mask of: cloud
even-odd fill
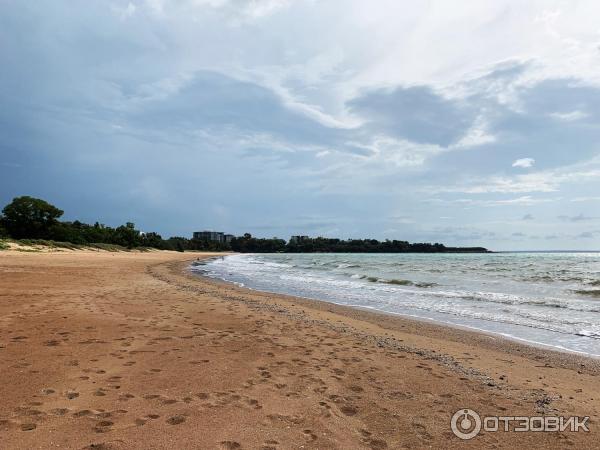
[[[593,202],[600,201],[600,196],[595,196],[597,197],[592,196],[589,196],[585,197],[576,197],[571,199],[571,202]]]
[[[529,206],[537,204],[551,203],[561,199],[553,198],[535,198],[531,196],[521,196],[516,198],[485,200],[479,199],[463,198],[451,200],[450,203],[459,204],[472,207],[473,206]],[[534,218],[531,215],[530,219],[527,214],[522,220],[530,220]]]
[[[498,237],[496,232],[477,228],[475,227],[464,226],[454,227],[451,226],[447,227],[436,227],[431,232],[439,236],[443,236],[447,240],[462,242],[480,242],[483,240],[494,240]]]
[[[586,231],[579,234],[574,237],[576,239],[594,239],[597,237],[596,236],[600,235],[600,231]]]
[[[512,167],[527,168],[529,168],[533,166],[535,162],[535,159],[531,158],[520,158],[522,159],[518,159],[513,162]]]
[[[137,9],[134,3],[129,2],[126,6],[110,5],[111,9],[121,20],[125,20],[130,17],[134,15]]]
[[[510,176],[502,175],[494,175],[487,177],[474,176],[456,183],[452,186],[434,187],[427,187],[426,191],[435,193],[444,192],[458,192],[474,194],[503,193],[557,192],[565,185],[575,186],[597,181],[600,176],[600,159],[595,158],[579,163],[554,169]]]
[[[415,143],[407,140],[397,139],[386,136],[375,136],[369,143],[347,142],[348,146],[370,151],[365,155],[372,161],[379,160],[387,164],[392,164],[397,167],[410,167],[423,165],[427,158],[445,150],[437,145]]]
[[[253,21],[267,17],[290,5],[291,2],[287,0],[257,0],[246,2],[241,2],[234,0],[183,0],[176,2],[171,2],[167,0],[145,0],[144,5],[150,12],[161,18],[176,18],[181,15],[186,15],[193,18],[198,18],[202,16],[202,12],[207,10],[213,13],[219,14],[221,19],[234,26],[238,26],[249,21]]]
[[[584,214],[580,213],[579,215],[573,216],[561,215],[557,217],[559,219],[564,221],[577,222],[594,220],[598,219],[595,217],[585,216]]]
[[[483,119],[479,118],[474,123],[472,126],[457,142],[450,146],[450,149],[467,149],[484,145],[496,142],[497,137],[489,133],[488,126]]]
[[[428,87],[424,86],[415,86],[411,87],[397,87],[393,89],[382,89],[366,92],[360,96],[349,101],[347,105],[353,113],[360,115],[368,124],[368,128],[402,139],[424,144],[432,144],[446,147],[460,140],[470,129],[475,119],[473,112],[462,102],[445,98]],[[481,139],[480,134],[475,131],[475,137],[470,139]]]
[[[534,216],[531,214],[527,214],[522,217],[522,220],[527,221],[531,220],[535,220]]]
[[[558,120],[570,122],[580,120],[584,118],[588,117],[588,114],[578,110],[573,111],[564,113],[554,112],[556,113],[550,113],[550,116]]]

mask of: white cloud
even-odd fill
[[[422,144],[400,139],[396,139],[386,136],[376,136],[370,143],[366,144],[358,142],[348,142],[348,145],[354,147],[371,151],[371,155],[365,157],[372,162],[377,161],[388,164],[392,164],[396,167],[413,167],[423,165],[427,158],[445,151],[445,148],[432,144]]]
[[[515,178],[496,176],[478,180],[470,185],[460,186],[451,186],[439,188],[438,192],[459,192],[475,194],[492,193],[504,193],[553,192],[557,190],[557,180],[553,180],[551,177],[538,174],[532,174],[532,176],[522,176]]]
[[[129,2],[126,6],[122,7],[117,5],[111,5],[111,10],[122,20],[124,20],[134,15],[137,9],[137,8],[133,3]]]
[[[577,110],[565,113],[554,112],[556,113],[551,113],[550,116],[554,118],[562,121],[571,122],[579,120],[588,117],[588,114],[578,110]]]
[[[561,215],[557,217],[558,219],[566,221],[575,222],[588,221],[593,220],[597,220],[598,218],[596,217],[592,217],[584,215],[583,213],[579,213],[578,215],[574,216]]]
[[[523,196],[519,197],[507,199],[488,200],[465,198],[458,199],[447,201],[436,199],[436,201],[444,203],[450,203],[462,205],[470,207],[475,206],[530,206],[538,204],[555,202],[561,200],[561,198],[538,198],[530,196]],[[528,220],[530,215],[526,215],[523,220]]]
[[[595,196],[597,197],[591,196],[587,196],[589,197],[576,197],[572,199],[571,198],[571,202],[591,202],[600,201],[600,196]]]
[[[511,205],[528,206],[541,203],[553,202],[561,199],[553,198],[535,198],[531,196],[523,196],[511,199],[499,200],[493,200],[487,201],[487,204],[497,206],[509,206]]]
[[[520,158],[522,159],[518,159],[513,162],[512,167],[527,168],[529,168],[533,166],[535,162],[535,159],[531,158]]]
[[[425,191],[429,193],[452,192],[459,192],[473,194],[500,193],[556,192],[564,185],[575,186],[579,184],[594,182],[600,179],[600,157],[595,157],[589,160],[555,169],[511,176],[503,176],[479,177],[468,179],[461,183],[456,183],[451,186],[444,186],[428,187]],[[586,201],[594,197],[574,197],[574,201]]]
[[[455,144],[449,147],[452,149],[465,149],[491,143],[496,142],[497,138],[488,132],[488,127],[483,118],[479,117],[465,135]]]

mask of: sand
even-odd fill
[[[0,259],[0,449],[61,448],[279,449],[492,448],[599,448],[600,371],[598,361],[525,346],[493,336],[285,296],[258,292],[200,278],[185,272],[190,260],[211,255],[169,252],[119,253],[76,251],[37,253],[2,251]],[[483,415],[562,415],[591,416],[588,433],[548,433],[484,432],[468,442],[459,439],[450,431],[450,417],[460,408],[470,408]]]

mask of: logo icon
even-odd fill
[[[470,409],[461,409],[454,414],[451,420],[451,428],[454,434],[459,438],[465,440],[471,439],[478,435],[481,430],[482,422],[478,413]]]

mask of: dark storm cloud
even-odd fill
[[[394,89],[382,89],[368,92],[350,101],[348,105],[352,111],[364,117],[368,123],[367,127],[370,131],[384,133],[398,138],[410,140],[420,143],[428,143],[447,146],[459,140],[471,125],[474,118],[474,112],[469,106],[459,101],[446,99],[425,85],[414,87],[398,87]]]

